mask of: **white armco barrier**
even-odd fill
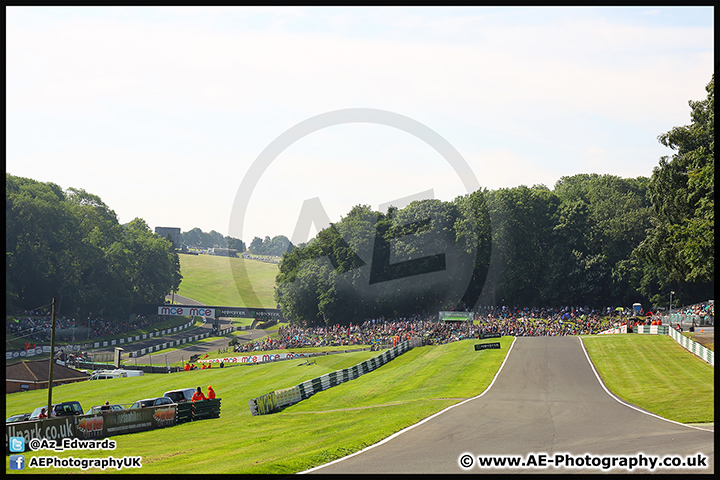
[[[714,352],[678,332],[674,328],[670,328],[668,335],[683,347],[714,367]]]

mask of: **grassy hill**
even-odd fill
[[[207,305],[275,308],[277,304],[273,297],[275,278],[278,271],[277,265],[254,260],[207,255],[179,255],[181,270],[183,277],[178,294],[201,302]]]

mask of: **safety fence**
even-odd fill
[[[684,348],[697,356],[714,367],[714,351],[711,350],[683,335],[673,328],[670,328],[668,335]]]
[[[336,371],[312,379],[291,387],[271,392],[249,400],[249,406],[252,415],[260,415],[274,413],[286,406],[294,404],[308,398],[316,393],[357,378],[362,375],[374,370],[419,344],[415,341],[404,341],[389,349],[383,353],[349,368]]]
[[[211,399],[193,402],[186,402],[177,404],[177,418],[176,423],[179,424],[188,422],[213,418],[220,418],[221,399],[217,398],[215,399]]]
[[[222,364],[225,366],[240,364],[251,364],[272,363],[280,361],[306,358],[330,355],[370,350],[371,346],[353,349],[329,351],[323,352],[305,352],[289,351],[282,353],[268,353],[258,352],[243,356],[220,357],[209,359],[203,359],[197,360],[197,363],[212,364]]]
[[[714,315],[700,315],[694,314],[672,313],[667,316],[667,321],[671,324],[678,324],[682,326],[690,326],[694,325],[699,327],[706,326],[714,326]]]
[[[8,440],[14,437],[24,437],[26,446],[33,438],[60,441],[65,438],[95,439],[173,426],[185,422],[220,417],[221,398],[209,400],[127,410],[104,412],[98,414],[56,417],[22,422],[6,423],[6,454],[10,453]]]
[[[637,325],[632,328],[635,333],[646,334],[656,334],[667,335],[669,330],[670,329],[668,325]]]

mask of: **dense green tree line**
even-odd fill
[[[276,299],[288,318],[307,321],[313,324],[331,322],[347,323],[361,321],[369,317],[411,315],[420,312],[433,312],[475,299],[479,292],[476,287],[486,277],[490,254],[490,220],[483,190],[447,202],[432,200],[417,201],[402,209],[391,207],[384,213],[371,210],[369,206],[356,206],[339,222],[323,230],[306,245],[294,249],[283,256],[276,282]]]
[[[316,324],[353,322],[373,317],[436,313],[438,309],[481,305],[538,306],[627,306],[639,301],[647,308],[668,305],[670,291],[675,291],[675,303],[685,304],[711,299],[714,285],[714,79],[707,85],[708,99],[690,103],[692,124],[661,134],[658,141],[678,153],[662,158],[650,177],[622,178],[611,175],[583,174],[560,178],[552,190],[542,185],[475,192],[449,202],[426,200],[382,213],[361,205],[353,208],[345,218],[320,232],[315,239],[283,255],[276,283],[276,298],[287,318]]]
[[[249,252],[255,255],[280,256],[289,251],[294,247],[288,238],[282,234],[271,238],[267,235],[263,240],[259,237],[254,237],[248,248]]]
[[[125,225],[120,225],[114,212],[100,198],[81,189],[70,188],[65,192],[57,185],[6,174],[6,313],[14,313],[15,309],[32,309],[49,304],[52,298],[57,298],[58,313],[80,319],[89,317],[126,318],[135,303],[163,303],[166,293],[177,290],[182,279],[179,260],[171,242],[153,233],[144,220],[137,218]]]
[[[243,253],[246,249],[245,243],[241,240],[230,236],[224,236],[220,233],[214,230],[207,233],[196,227],[186,232],[181,232],[181,238],[182,244],[193,247],[208,248],[212,248],[216,247],[233,249]]]

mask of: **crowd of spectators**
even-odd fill
[[[313,327],[294,325],[280,326],[277,338],[267,338],[234,346],[235,353],[314,347],[365,345],[394,345],[398,341],[419,337],[425,345],[448,343],[464,339],[479,338],[483,335],[492,334],[519,336],[548,336],[594,334],[609,328],[608,311],[598,311],[587,308],[540,309],[496,307],[487,307],[473,311],[473,322],[439,322],[437,316],[417,315],[407,318],[387,319],[383,318],[371,319],[359,324]]]
[[[710,316],[714,317],[714,302],[706,302],[680,308],[676,312],[683,315],[695,315],[699,317],[703,317]]]
[[[115,336],[134,331],[150,328],[154,324],[169,317],[160,316],[130,315],[125,320],[97,318],[89,318],[80,321],[66,316],[56,315],[55,321],[56,341],[76,341],[80,342],[84,340]],[[52,316],[46,312],[30,310],[32,311],[21,311],[6,317],[6,333],[25,339],[26,342],[43,343],[50,341],[52,322]]]

